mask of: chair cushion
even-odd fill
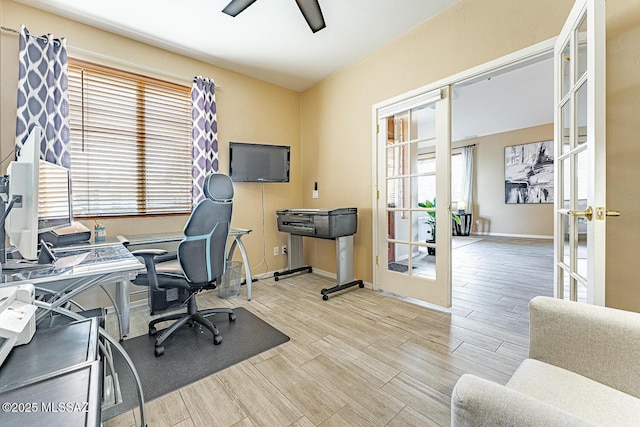
[[[527,359],[520,366],[507,384],[508,387],[599,424],[605,425],[628,426],[637,426],[640,419],[640,400],[632,396],[567,370],[533,359]]]

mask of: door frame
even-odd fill
[[[390,108],[394,104],[410,103],[415,98],[443,87],[464,83],[469,84],[484,79],[498,71],[507,71],[513,68],[517,68],[545,57],[552,57],[557,36],[546,40],[509,54],[429,84],[377,103],[372,106],[372,116],[371,120],[372,126],[372,191],[371,195],[372,205],[372,243],[373,289],[378,291],[380,278],[379,250],[381,237],[378,233],[380,221],[387,221],[386,217],[380,218],[377,212],[377,198],[381,190],[378,180],[379,173],[378,168],[379,163],[378,152],[378,134],[377,130],[379,111]],[[452,287],[449,282],[449,300],[451,300]],[[448,276],[451,282],[451,271]],[[450,251],[446,256],[451,255]]]

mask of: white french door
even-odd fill
[[[555,181],[556,194],[555,201],[555,292],[557,297],[600,305],[605,303],[606,217],[620,214],[606,209],[606,162],[605,127],[606,113],[605,72],[606,68],[604,0],[577,0],[555,44],[555,152],[556,156]]]
[[[446,307],[451,307],[451,281],[450,277],[451,249],[450,169],[451,155],[449,86],[412,97],[377,110],[377,182],[376,203],[377,232],[376,281],[378,289],[391,292]]]

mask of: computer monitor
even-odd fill
[[[65,168],[40,160],[40,147],[43,136],[41,128],[35,127],[21,148],[17,159],[8,166],[7,173],[9,180],[9,201],[16,196],[21,196],[21,202],[15,204],[6,219],[5,226],[10,242],[20,253],[24,259],[37,259],[38,253],[39,233],[58,227],[69,225],[72,220],[70,172]]]

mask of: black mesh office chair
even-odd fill
[[[214,345],[220,344],[222,339],[216,326],[206,317],[218,313],[227,313],[230,321],[235,321],[236,316],[231,308],[216,308],[198,311],[196,303],[196,294],[205,289],[213,289],[225,270],[226,260],[226,244],[230,226],[232,208],[233,188],[231,180],[227,175],[215,173],[207,176],[204,183],[205,198],[194,209],[184,229],[185,238],[178,244],[177,257],[180,268],[173,271],[156,269],[156,261],[168,253],[164,250],[142,249],[132,253],[143,258],[147,269],[146,273],[139,274],[134,281],[135,284],[152,287],[157,290],[174,288],[186,290],[189,294],[186,313],[171,314],[154,320],[149,323],[149,335],[157,335],[156,324],[170,320],[177,321],[160,333],[155,342],[155,355],[160,357],[164,352],[163,342],[180,327],[187,323],[192,327],[196,322],[212,332]]]

